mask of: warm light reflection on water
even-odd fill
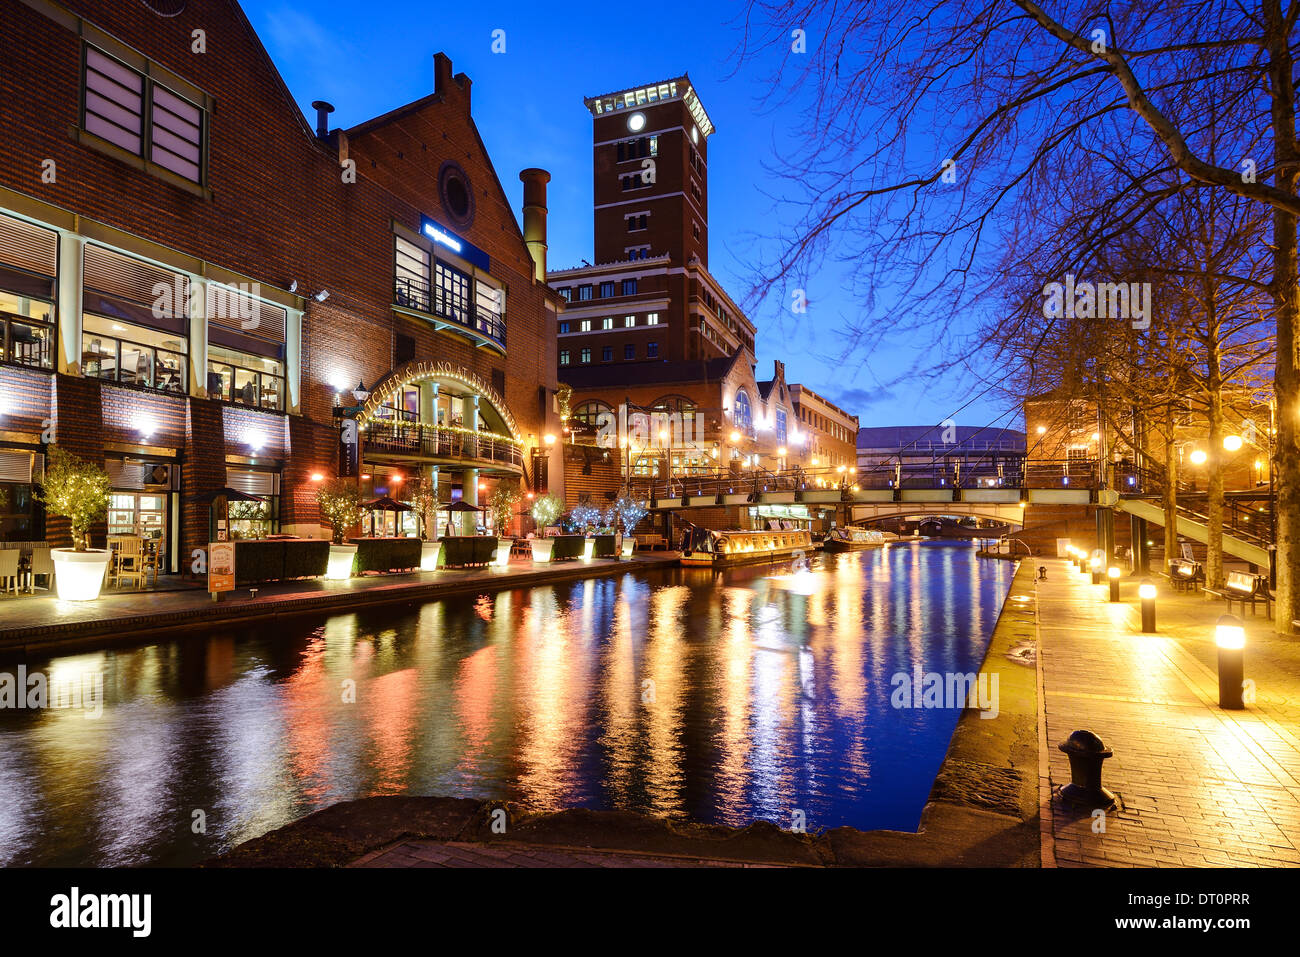
[[[0,862],[7,864],[192,863],[336,801],[377,794],[431,794],[510,799],[541,809],[575,806],[628,808],[683,819],[740,825],[760,817],[787,826],[801,810],[811,831],[837,826],[914,829],[956,720],[957,711],[890,708],[891,676],[901,671],[976,671],[1012,574],[1006,562],[978,560],[966,544],[933,542],[815,558],[805,572],[780,564],[715,573],[696,569],[652,572],[291,623],[26,665],[62,675],[87,667],[103,671],[103,717],[89,721],[78,711],[0,711]],[[206,817],[206,835],[191,832],[196,810]]]

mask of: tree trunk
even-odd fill
[[[1164,444],[1164,486],[1162,498],[1165,519],[1164,530],[1164,558],[1166,571],[1169,561],[1178,558],[1177,513],[1177,493],[1178,471],[1175,446],[1172,406],[1166,405],[1165,415]]]
[[[1208,474],[1207,493],[1207,551],[1205,577],[1208,586],[1219,591],[1223,586],[1223,516],[1224,510],[1222,382],[1218,369],[1218,358],[1217,349],[1212,341],[1210,348],[1211,365],[1210,369]]]

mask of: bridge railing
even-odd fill
[[[734,472],[725,470],[709,473],[633,478],[630,483],[633,494],[647,498],[665,498],[810,490],[984,488],[1094,489],[1099,487],[1099,473],[1096,460],[1066,459],[964,464],[933,463],[875,464],[862,469],[843,467],[811,469],[793,468],[777,471],[760,468]]]

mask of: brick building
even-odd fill
[[[625,486],[690,489],[692,480],[721,479],[745,486],[796,466],[810,470],[809,482],[830,481],[838,464],[852,470],[857,420],[806,388],[786,383],[784,364],[775,360],[770,378],[758,378],[755,326],[708,271],[709,244],[707,147],[715,129],[688,75],[585,100],[593,122],[593,212],[596,263],[547,272],[548,281],[565,302],[557,326],[559,380],[572,389],[570,431],[565,437],[565,473],[569,505],[585,499],[601,503]],[[744,526],[770,516],[810,521],[808,511],[797,505],[778,516],[754,515],[755,509],[717,509],[717,516],[693,510],[689,518],[701,524]],[[627,425],[641,415],[655,423],[644,437],[629,436]],[[618,423],[615,433],[601,436],[600,423]]]
[[[470,81],[439,54],[433,94],[349,130],[327,130],[329,107],[322,103],[316,130],[306,121],[235,0],[196,0],[170,18],[135,0],[7,0],[0,38],[0,308],[5,343],[0,378],[0,504],[5,537],[67,542],[66,528],[45,519],[31,493],[50,441],[105,465],[114,483],[113,509],[92,538],[132,530],[162,539],[167,568],[180,570],[189,549],[211,536],[206,506],[185,501],[189,494],[228,485],[263,496],[269,505],[259,529],[319,535],[314,483],[341,470],[356,475],[366,493],[395,493],[412,477],[436,484],[441,498],[475,498],[494,483],[563,481],[542,436],[557,430],[555,316],[560,300],[545,287],[545,172],[525,171],[527,242],[470,115]]]

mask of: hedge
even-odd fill
[[[417,538],[403,537],[405,538],[357,538],[349,539],[349,543],[356,544],[358,548],[353,570],[355,575],[367,572],[385,572],[418,568],[421,562],[422,550],[422,541]]]
[[[485,565],[495,560],[498,541],[497,537],[483,536],[449,536],[443,538],[443,565],[450,566]]]
[[[240,540],[235,542],[236,556],[236,577],[238,583],[247,584],[296,578],[323,576],[328,566],[329,542],[322,540]]]

